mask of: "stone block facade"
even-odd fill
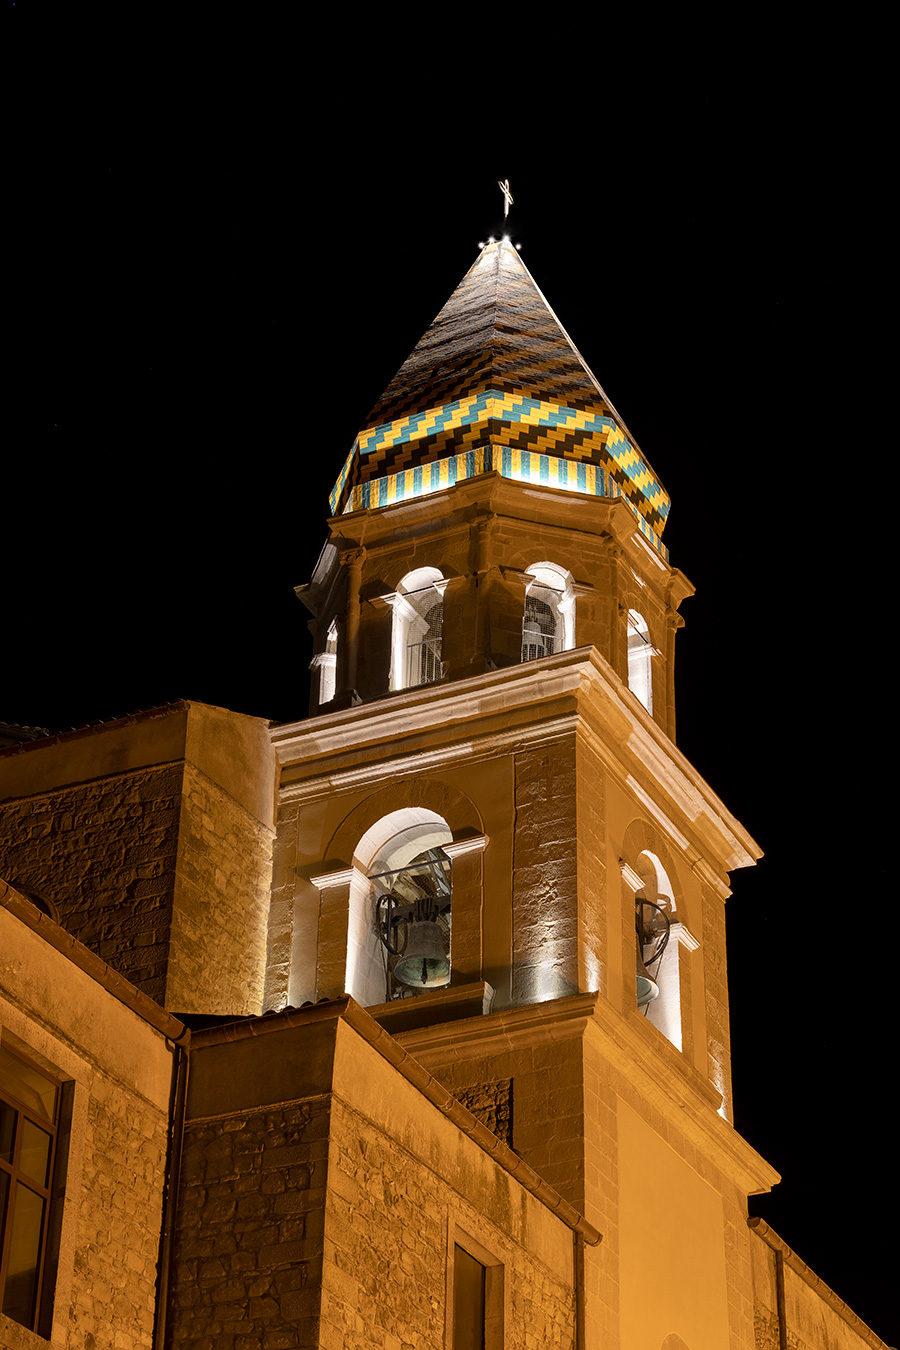
[[[180,1013],[253,1014],[262,1010],[273,836],[272,759],[264,723],[197,705],[184,704],[142,715],[132,725],[110,724],[0,753],[0,874],[47,906],[65,929],[149,996]]]
[[[4,1048],[29,1060],[64,1087],[64,1105],[59,1127],[65,1164],[57,1179],[61,1195],[58,1260],[44,1278],[55,1281],[50,1325],[45,1338],[0,1313],[0,1347],[9,1350],[119,1350],[151,1350],[156,1322],[156,1298],[173,1081],[177,1055],[168,1039],[184,1032],[180,1024],[131,987],[4,885],[0,895],[0,1042]],[[53,945],[43,936],[50,929]]]
[[[2,804],[2,873],[20,888],[52,903],[65,929],[155,1000],[165,1002],[172,917],[172,894],[177,859],[184,766],[171,763],[132,771]]]
[[[783,1343],[791,1350],[884,1350],[884,1344],[824,1282],[762,1220],[750,1219],[750,1257],[752,1261],[754,1341],[755,1350],[780,1350]]]
[[[448,1342],[455,1245],[462,1245],[491,1267],[507,1346],[545,1345],[550,1350],[573,1350],[575,1333],[574,1236],[554,1209],[578,1215],[547,1187],[544,1201],[513,1174],[524,1164],[419,1068],[404,1073],[405,1056],[364,1012],[348,999],[195,1036],[170,1305],[172,1350],[346,1350],[441,1350]],[[482,1085],[478,1101],[499,1122],[509,1111],[509,1084]],[[290,1085],[299,1093],[295,1100],[276,1100]],[[534,1189],[543,1186],[536,1174],[524,1167]],[[230,1098],[240,1109],[217,1111]]]
[[[325,1096],[190,1124],[186,1132],[172,1294],[172,1350],[235,1350],[242,1346],[281,1350],[315,1345],[319,1318],[331,1101]]]

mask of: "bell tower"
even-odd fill
[[[662,538],[670,504],[667,492],[508,240],[488,243],[364,422],[331,493],[328,538],[311,582],[297,592],[315,617],[311,717],[273,732],[280,777],[267,1006],[272,1009],[351,994],[422,1064],[604,1235],[600,1246],[581,1251],[584,1344],[658,1350],[664,1342],[708,1350],[754,1345],[746,1195],[770,1188],[778,1177],[731,1127],[724,909],[730,870],[755,863],[761,850],[675,746],[674,647],[681,603],[694,589],[670,561]]]

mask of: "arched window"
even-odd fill
[[[423,567],[407,574],[400,583],[391,601],[393,609],[392,655],[390,688],[401,689],[436,682],[443,677],[441,654],[443,606],[443,591],[447,584],[438,568]]]
[[[390,813],[366,831],[355,851],[350,897],[350,920],[348,932],[347,990],[365,1006],[412,996],[450,983],[450,939],[451,861],[442,849],[453,837],[445,819],[426,808],[407,808]]]
[[[628,686],[650,714],[652,711],[652,672],[651,657],[657,654],[651,643],[649,631],[646,622],[641,614],[630,608],[628,616]]]
[[[571,574],[553,563],[543,561],[528,568],[526,573],[532,578],[527,587],[523,622],[522,661],[537,659],[574,647],[574,593]]]

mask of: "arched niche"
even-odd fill
[[[385,1002],[401,993],[390,973],[389,954],[379,935],[378,898],[408,888],[412,895],[414,883],[427,880],[429,872],[440,873],[452,890],[452,865],[443,847],[452,843],[452,833],[445,819],[433,810],[421,807],[404,807],[391,812],[374,823],[359,840],[355,848],[350,882],[346,990],[365,1007]],[[440,928],[445,938],[445,947],[450,956],[450,914],[442,917]],[[436,860],[426,867],[415,865],[424,857],[446,860],[442,867]]]

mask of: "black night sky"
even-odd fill
[[[492,77],[463,116],[435,118],[420,74],[415,97],[387,102],[359,62],[313,96],[283,59],[274,72],[243,56],[236,27],[224,62],[164,53],[153,71],[128,61],[84,79],[50,77],[28,36],[33,116],[22,114],[8,182],[13,350],[6,367],[13,412],[3,474],[6,565],[0,719],[59,730],[185,697],[284,722],[305,715],[310,644],[294,585],[308,579],[323,541],[328,492],[367,411],[502,219],[497,178],[509,176],[515,198],[509,225],[526,264],[673,498],[665,542],[698,593],[683,604],[677,656],[678,744],[766,852],[757,868],[735,874],[728,912],[736,1127],[785,1177],[773,1194],[750,1204],[885,1339],[897,1338],[890,1224],[896,1204],[889,994],[893,893],[888,897],[884,640],[889,525],[858,420],[856,287],[849,255],[856,247],[835,207],[835,165],[850,162],[853,132],[835,116],[826,90],[766,67],[715,80],[632,81],[630,98],[585,96],[577,105],[545,90],[514,118]]]

